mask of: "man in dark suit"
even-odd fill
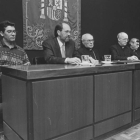
[[[84,34],[82,36],[82,46],[78,49],[78,53],[81,55],[89,55],[89,57],[90,61],[94,64],[97,64],[99,62],[97,61],[101,59],[100,58],[97,51],[94,47],[94,39],[92,35],[88,33]]]
[[[130,48],[127,44],[128,40],[128,35],[124,32],[120,32],[117,36],[118,40],[118,44],[111,46],[110,51],[111,51],[112,59],[115,60],[137,60],[138,58],[134,55],[131,53],[131,49]]]
[[[81,63],[80,56],[76,50],[74,41],[71,40],[70,37],[71,28],[70,27],[67,23],[62,23],[61,25],[57,25],[54,32],[55,34],[55,38],[48,39],[44,41],[42,45],[44,50],[44,56],[47,63],[52,64],[77,64]]]
[[[139,39],[135,38],[132,38],[129,43],[130,44],[130,48],[132,52],[133,55],[137,56],[138,59],[140,59],[140,55],[139,44]]]

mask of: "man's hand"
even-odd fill
[[[91,57],[89,57],[89,61],[93,64],[96,65],[100,62],[99,61],[94,59]]]
[[[28,62],[23,65],[30,65],[30,62]]]
[[[81,62],[81,60],[79,58],[75,57],[73,58],[66,58],[66,61],[65,62],[69,64],[80,64]]]
[[[131,61],[138,60],[139,60],[138,57],[133,55],[134,56],[128,57],[127,56],[127,60],[133,60]]]

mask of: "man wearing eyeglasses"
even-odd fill
[[[140,59],[140,55],[139,44],[139,39],[135,38],[132,38],[129,43],[130,44],[130,48],[132,52],[133,55],[137,56],[138,59]]]
[[[81,63],[80,56],[76,50],[75,46],[75,42],[70,38],[71,33],[71,29],[69,25],[69,24],[65,23],[65,22],[60,25],[56,25],[54,32],[55,36],[54,38],[50,38],[45,40],[42,44],[44,51],[44,56],[46,63],[53,64],[79,64]]]
[[[94,39],[92,35],[88,33],[84,34],[82,36],[82,44],[80,48],[78,50],[79,54],[82,55],[89,55],[90,59],[91,62],[95,64],[99,61],[97,60],[101,60],[100,59],[99,55],[97,51],[94,47]]]
[[[15,24],[8,21],[4,21],[0,23],[0,34],[2,38],[2,40],[0,42],[0,65],[30,65],[30,63],[27,55],[23,49],[17,45],[15,41],[16,39],[16,35]]]
[[[133,55],[131,51],[129,46],[127,44],[129,40],[128,41],[128,36],[125,32],[121,32],[117,35],[118,43],[118,44],[111,46],[110,51],[111,51],[112,59],[115,60],[138,60],[137,56]]]

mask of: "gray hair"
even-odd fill
[[[124,37],[124,36],[127,37],[125,36],[129,37],[128,36],[125,32],[121,32],[119,33],[118,33],[117,37],[118,39]]]
[[[90,34],[88,33],[84,34],[82,36],[82,41],[86,40],[89,36],[90,36],[94,37]]]

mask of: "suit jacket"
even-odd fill
[[[58,43],[57,38],[53,38],[45,40],[42,44],[44,51],[44,56],[47,63],[52,64],[61,64],[65,63],[65,59],[67,58],[62,58],[60,47]],[[80,58],[80,56],[76,50],[75,48],[75,44],[74,41],[70,40],[69,41],[65,43],[65,47],[66,57],[73,58],[71,57],[76,57]]]
[[[80,48],[77,50],[80,55],[88,55],[92,57],[92,58],[96,60],[100,60],[99,54],[98,53],[95,48],[89,49],[85,47],[82,45],[81,48]]]
[[[132,55],[133,55],[137,56],[140,61],[140,50],[139,49],[137,50],[132,50],[130,47],[131,51]]]
[[[119,44],[117,44],[110,47],[110,52],[112,56],[112,59],[115,60],[127,60],[127,57],[129,57],[133,55],[131,49],[130,51],[130,47],[129,46],[125,46],[123,49]]]

